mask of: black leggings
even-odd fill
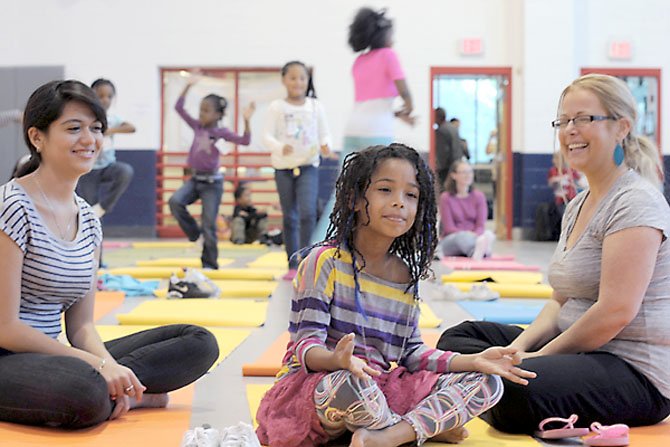
[[[108,419],[113,409],[106,382],[100,373],[87,363],[74,357],[49,355],[33,353],[16,353],[0,350],[0,420],[29,425],[48,425],[74,429],[95,425]],[[107,342],[105,346],[118,363],[130,368],[147,389],[146,393],[164,393],[175,390],[191,383],[206,373],[218,356],[218,347],[215,337],[206,329],[191,325],[170,325],[141,332]]]
[[[651,425],[660,422],[670,414],[670,399],[665,398],[648,379],[633,367],[615,355],[603,352],[553,355],[526,359],[522,364],[522,368],[536,372],[538,376],[525,387],[503,379],[505,390],[499,403],[480,417],[497,429],[510,433],[533,433],[544,418],[556,416],[566,418],[572,414],[580,416],[576,426],[587,427],[594,421],[607,425],[623,423],[633,426]],[[445,331],[438,342],[437,348],[466,354],[480,352],[492,346],[507,346],[524,330],[516,326],[487,322],[465,322]]]

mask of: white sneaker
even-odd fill
[[[456,286],[452,284],[443,284],[441,288],[442,291],[441,298],[448,301],[458,301],[466,299],[466,294],[463,292]]]
[[[197,288],[207,293],[210,298],[218,298],[221,292],[220,288],[211,280],[199,270],[191,268],[185,268],[183,282],[191,283],[197,286]]]
[[[244,422],[240,422],[236,425],[223,429],[221,440],[220,447],[261,447],[260,443],[252,426]]]
[[[217,429],[206,426],[202,426],[189,430],[185,433],[181,443],[181,447],[219,447],[221,435]]]
[[[465,294],[466,298],[475,301],[490,301],[497,300],[500,296],[499,292],[493,290],[484,282],[472,284],[471,290]]]

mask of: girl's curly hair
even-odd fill
[[[392,21],[385,16],[385,10],[375,11],[369,8],[365,7],[359,10],[349,28],[349,32],[348,43],[355,52],[359,52],[369,48],[372,50],[388,46],[388,33],[393,27]]]
[[[336,182],[336,198],[324,244],[333,245],[339,248],[346,246],[351,252],[354,262],[354,276],[357,280],[357,273],[365,266],[365,260],[355,247],[354,236],[358,222],[354,208],[357,200],[363,198],[366,202],[365,212],[368,213],[368,204],[365,194],[371,183],[371,178],[378,166],[385,160],[394,158],[406,160],[415,168],[419,194],[416,216],[413,226],[403,235],[395,239],[388,252],[398,255],[408,266],[411,279],[407,290],[414,288],[415,298],[417,294],[417,285],[420,279],[426,279],[429,275],[430,269],[437,243],[436,214],[436,202],[432,172],[415,149],[402,144],[393,143],[388,146],[372,146],[360,151],[350,154],[345,158],[342,170]],[[361,257],[362,265],[356,269],[356,253]]]

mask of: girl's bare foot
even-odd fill
[[[375,430],[357,429],[352,436],[350,447],[397,447],[415,440],[416,436],[412,427],[406,421],[402,421],[394,425],[381,430]]]
[[[430,439],[432,441],[455,444],[460,443],[466,439],[469,435],[468,430],[464,427],[459,427],[440,433],[436,436]]]
[[[169,401],[169,397],[167,393],[162,393],[158,394],[144,394],[141,402],[137,402],[134,398],[130,398],[130,409],[141,408],[162,408],[166,407]]]

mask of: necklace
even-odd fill
[[[53,220],[59,232],[60,236],[62,240],[67,240],[66,236],[68,235],[72,226],[72,220],[68,219],[69,221],[65,231],[63,231],[56,217],[56,214],[54,208],[51,203],[46,194],[45,194],[37,176],[38,175],[34,175],[33,177],[43,198],[45,202],[49,208]]]

